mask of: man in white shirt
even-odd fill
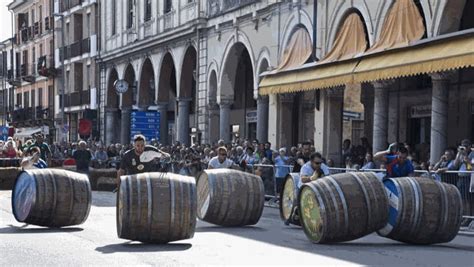
[[[315,180],[324,176],[330,175],[328,166],[324,164],[322,158],[321,154],[316,152],[316,153],[311,154],[310,159],[310,161],[309,161],[303,165],[300,171],[300,180],[298,186],[299,189],[304,184],[302,183],[307,183]]]
[[[208,165],[208,169],[231,168],[234,164],[233,160],[227,159],[227,149],[224,147],[220,147],[217,149],[218,155],[215,157],[214,157],[210,160]]]

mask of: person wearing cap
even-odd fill
[[[87,173],[89,172],[89,168],[92,157],[92,156],[91,152],[87,148],[87,143],[84,141],[80,141],[78,145],[78,149],[73,153],[73,158],[75,159],[76,163],[76,170],[81,173]]]
[[[51,153],[52,155],[50,148],[48,144],[44,142],[44,136],[41,134],[37,134],[35,137],[35,143],[33,143],[30,147],[30,149],[34,147],[38,147],[40,150],[40,157],[50,165],[51,161]]]

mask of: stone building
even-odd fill
[[[11,115],[11,123],[16,129],[16,137],[26,137],[36,132],[42,132],[50,136],[54,136],[54,121],[53,117],[54,89],[54,78],[57,74],[54,68],[54,50],[53,35],[54,24],[52,16],[53,1],[47,0],[40,0],[30,1],[16,0],[8,5],[9,10],[13,12],[13,30],[14,38],[12,63],[14,63],[10,77],[9,82],[14,88],[15,97],[14,102],[15,108]]]
[[[93,138],[99,138],[98,117],[98,83],[99,73],[96,62],[96,58],[98,54],[98,28],[99,18],[98,14],[99,6],[97,0],[73,0],[67,1],[55,0],[55,20],[57,28],[55,42],[55,67],[59,70],[63,71],[63,59],[65,68],[64,85],[64,102],[62,97],[63,79],[62,75],[57,76],[55,85],[56,99],[56,114],[57,128],[66,130],[66,140],[72,141],[76,141],[80,138],[84,139]],[[61,104],[64,103],[65,128],[61,126],[62,120],[62,113]],[[64,33],[64,45],[61,41]],[[61,135],[58,135],[58,139],[61,139]]]
[[[1,81],[0,96],[0,126],[6,126],[11,119],[11,114],[14,109],[14,103],[15,95],[13,86],[9,82],[13,80],[14,69],[13,62],[14,55],[13,52],[13,44],[12,39],[8,39],[0,43],[0,63],[0,77]]]
[[[472,41],[473,3],[463,0],[398,0],[376,1],[367,0],[341,1],[281,1],[277,0],[203,1],[176,0],[164,1],[106,1],[101,1],[100,46],[100,126],[106,142],[130,142],[132,111],[157,111],[161,114],[160,141],[167,144],[176,141],[188,144],[192,142],[211,143],[221,138],[228,141],[238,137],[270,141],[274,147],[295,145],[306,140],[313,140],[317,149],[327,157],[341,163],[341,143],[344,136],[356,139],[366,135],[376,150],[384,148],[388,142],[401,141],[421,147],[431,146],[433,159],[448,145],[454,145],[462,138],[474,138],[472,107],[473,98],[472,51],[466,48]],[[117,81],[125,81],[129,89],[124,93],[116,93]],[[343,134],[344,118],[349,129]],[[440,74],[453,69],[450,75]],[[400,36],[389,36],[396,31]]]

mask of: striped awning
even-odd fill
[[[264,77],[260,83],[259,94],[263,95],[287,93],[327,88],[353,83],[362,83],[438,72],[470,67],[474,67],[474,29],[429,39],[418,41],[406,47],[369,54],[365,54],[360,57],[341,62],[322,64],[306,64],[299,68],[275,73],[263,73]]]

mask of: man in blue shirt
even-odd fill
[[[399,147],[398,151],[394,154],[392,153],[393,149],[397,144],[392,144],[386,151],[382,151],[378,152],[374,155],[374,159],[385,163],[386,168],[387,172],[387,176],[392,178],[395,177],[399,177],[414,176],[414,168],[412,162],[408,158],[408,150],[404,147]]]

